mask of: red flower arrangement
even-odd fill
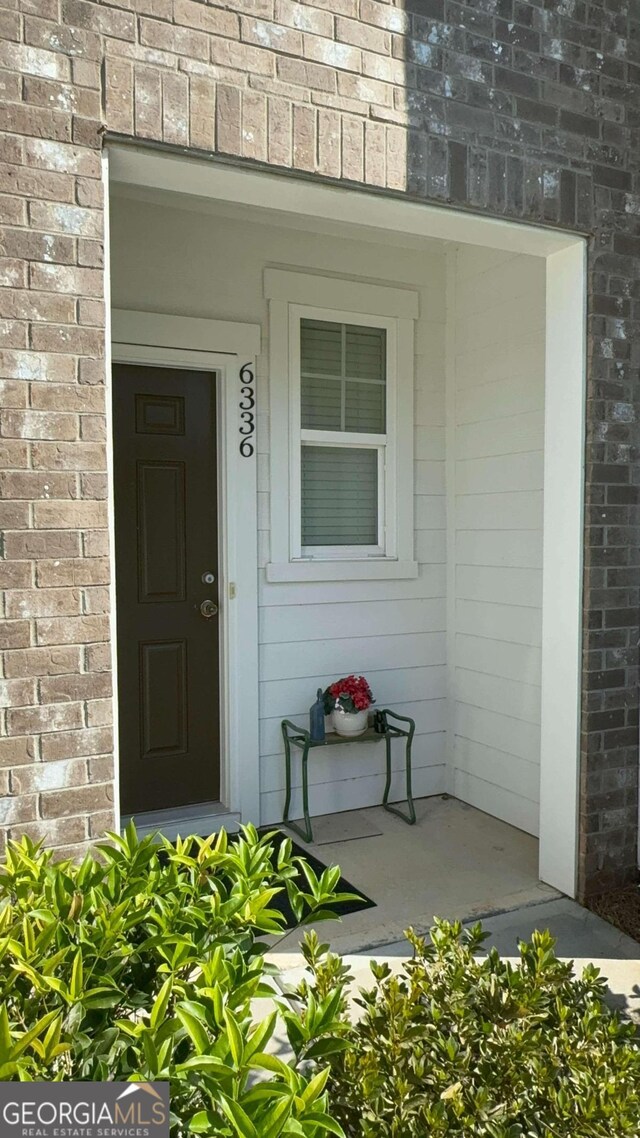
[[[364,676],[357,676],[352,674],[331,684],[323,693],[325,713],[329,714],[334,708],[341,708],[346,712],[351,713],[367,709],[375,702],[369,685]]]

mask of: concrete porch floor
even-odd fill
[[[453,798],[433,797],[416,801],[417,822],[413,827],[379,807],[313,819],[315,843],[309,846],[295,838],[296,842],[327,865],[339,864],[345,878],[374,902],[376,907],[351,914],[338,921],[323,922],[317,929],[323,941],[328,940],[335,951],[350,954],[399,941],[408,925],[427,932],[435,916],[468,920],[558,898],[559,893],[539,881],[537,873],[538,845],[536,839]],[[295,953],[299,936],[294,932],[283,938],[273,950],[276,955]],[[357,832],[370,835],[339,841],[325,839]]]
[[[403,932],[410,925],[419,931],[428,931],[434,915],[470,923],[479,918],[491,936],[485,947],[496,946],[503,957],[516,961],[518,940],[529,939],[534,929],[549,929],[557,941],[556,950],[561,959],[573,960],[577,976],[588,962],[594,963],[608,980],[608,1002],[625,1016],[640,1024],[640,945],[597,916],[537,880],[537,840],[455,799],[436,797],[416,802],[418,823],[413,828],[379,808],[313,819],[315,843],[304,847],[326,864],[339,864],[346,879],[376,902],[377,907],[318,925],[320,939],[342,954],[353,974],[353,990],[371,987],[370,959],[386,960],[395,971],[411,953]],[[274,944],[268,955],[281,972],[276,983],[285,992],[301,980],[305,968],[298,947],[301,934],[294,930]],[[371,836],[342,841],[325,842],[327,835],[368,831]],[[288,1047],[282,1028],[273,1044],[287,1054]]]

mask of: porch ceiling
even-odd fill
[[[112,144],[107,147],[111,182],[174,192],[216,201],[238,203],[264,209],[271,207],[287,214],[332,223],[339,221],[387,232],[458,242],[544,257],[583,242],[575,233],[494,219],[445,207],[429,205],[385,192],[365,192],[318,182],[311,178],[244,169],[216,162],[132,146]]]
[[[381,242],[382,234],[378,228],[360,223],[293,213],[272,207],[258,206],[176,191],[112,181],[112,193],[116,198],[140,201],[210,217],[273,225],[283,229],[363,241]],[[385,245],[402,248],[441,252],[451,243],[435,237],[390,231],[383,236]]]

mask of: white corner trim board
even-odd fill
[[[586,244],[582,240],[546,259],[546,382],[545,387],[544,514],[540,824],[540,875],[543,880],[573,897],[576,893],[577,878],[583,541],[586,306]]]

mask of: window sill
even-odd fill
[[[269,582],[320,581],[377,580],[409,579],[418,577],[418,563],[414,561],[403,561],[382,558],[366,560],[346,560],[342,561],[304,560],[280,563],[269,563],[266,567],[266,577]]]

